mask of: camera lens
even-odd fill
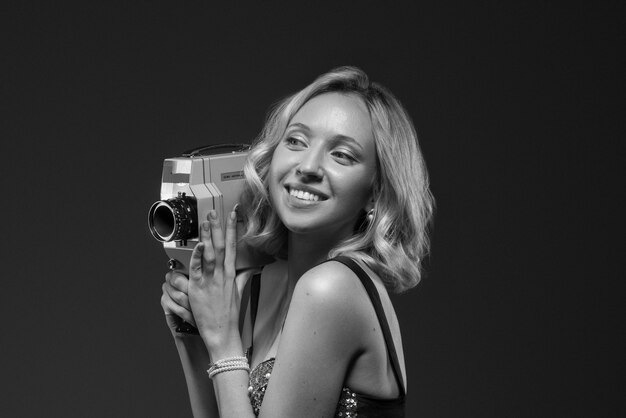
[[[164,242],[183,240],[197,237],[198,229],[196,203],[194,198],[184,196],[165,200],[157,201],[151,206],[148,216],[148,222],[150,231],[157,240]]]

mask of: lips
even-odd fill
[[[311,193],[300,190],[291,189],[289,192],[291,196],[295,197],[301,200],[313,201],[317,201],[321,199],[319,195],[311,194]]]
[[[315,189],[305,185],[287,185],[286,189],[289,195],[300,200],[307,201],[323,201],[329,199],[326,195],[319,191]]]

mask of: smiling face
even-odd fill
[[[351,235],[360,212],[372,208],[372,189],[377,168],[375,146],[369,114],[362,100],[355,96],[336,93],[325,93],[310,100],[294,115],[274,152],[269,171],[269,187],[272,203],[280,219],[289,231],[300,234],[315,233],[317,237],[326,236],[338,240]]]

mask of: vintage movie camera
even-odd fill
[[[153,237],[162,243],[169,260],[169,268],[188,275],[192,251],[199,240],[199,229],[202,222],[206,220],[210,210],[215,210],[225,232],[226,218],[238,200],[243,189],[244,179],[243,169],[249,146],[245,145],[213,145],[199,148],[186,152],[180,157],[164,159],[161,186],[161,199],[150,207],[148,215],[148,227]],[[237,248],[236,269],[241,270],[267,264],[267,259],[239,240]],[[238,218],[238,238],[243,234],[243,222]]]

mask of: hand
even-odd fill
[[[193,316],[189,302],[188,293],[189,281],[187,277],[181,273],[174,271],[169,271],[166,275],[166,279],[162,286],[163,293],[161,299],[161,304],[165,314],[168,325],[172,330],[176,330],[183,320],[195,326],[195,320]]]
[[[215,211],[210,211],[209,216],[209,221],[201,224],[200,241],[193,250],[190,263],[190,274],[188,290],[189,304],[198,329],[209,351],[223,349],[235,348],[241,345],[238,327],[240,296],[236,282],[236,274],[235,265],[237,241],[236,212],[232,211],[228,217],[225,236],[221,224],[217,217]]]

